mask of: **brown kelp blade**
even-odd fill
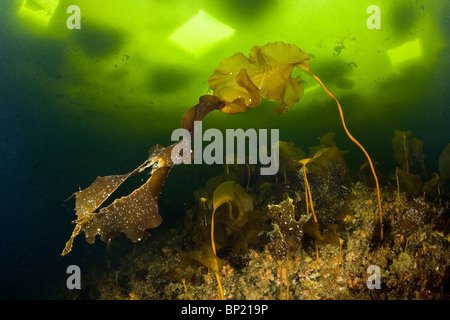
[[[404,192],[411,196],[417,196],[422,194],[423,189],[423,183],[421,178],[417,175],[409,173],[397,167],[396,168],[396,176],[398,183],[398,187],[399,191]]]
[[[158,145],[151,148],[149,158],[141,165],[131,172],[123,175],[112,175],[98,178],[88,187],[73,194],[76,198],[75,206],[77,218],[74,230],[62,253],[63,256],[71,251],[74,239],[81,231],[85,233],[87,242],[94,243],[96,235],[100,235],[101,239],[109,244],[114,237],[121,233],[125,233],[133,242],[139,241],[147,235],[146,229],[156,228],[162,221],[158,211],[158,199],[165,180],[174,164],[172,160],[172,151],[176,145],[183,141],[180,141],[167,148]],[[188,110],[182,118],[182,127],[193,135],[194,121],[203,119],[208,113],[221,107],[222,101],[217,97],[210,95],[201,96],[198,104]],[[151,177],[140,187],[127,196],[115,200],[108,206],[96,211],[128,177],[150,170]]]
[[[307,168],[312,172],[316,174],[321,177],[327,177],[331,176],[334,172],[340,176],[340,178],[344,178],[346,171],[347,166],[343,155],[342,151],[335,147],[327,147],[329,148],[324,148],[317,151],[310,162],[307,164]]]
[[[241,227],[248,221],[248,213],[254,210],[253,198],[247,194],[243,188],[235,181],[225,181],[218,186],[215,190],[213,196],[213,210],[215,211],[223,204],[229,202],[234,206],[236,215],[233,215],[230,211],[228,218],[226,222],[230,229]]]
[[[88,223],[82,228],[86,235],[86,241],[90,243],[94,243],[96,234],[100,234],[103,241],[109,243],[111,239],[123,232],[134,242],[139,241],[147,235],[145,229],[155,228],[162,222],[162,218],[158,213],[158,204],[150,190],[151,189],[152,177],[143,185],[134,191],[129,195],[116,200],[109,206],[100,210],[98,214]]]
[[[258,107],[263,97],[271,101],[277,101],[281,104],[273,110],[277,113],[287,113],[292,106],[301,99],[304,89],[300,79],[291,77],[294,67],[302,68],[308,68],[310,56],[295,45],[281,42],[275,42],[260,46],[253,46],[247,59],[241,52],[223,59],[215,70],[213,75],[209,77],[208,82],[215,95],[224,101],[224,106],[220,111],[231,114],[245,111],[250,107]]]
[[[223,260],[218,257],[213,251],[211,246],[209,245],[203,245],[200,250],[196,250],[188,252],[187,256],[205,266],[211,270],[217,273],[219,273],[221,269],[223,264]]]
[[[405,131],[395,130],[392,141],[392,146],[394,153],[395,160],[397,161],[399,168],[407,173],[418,173],[423,176],[427,176],[424,161],[425,156],[422,153],[423,149],[424,141],[414,138],[412,131]]]
[[[77,214],[79,219],[82,219],[88,213],[95,211],[109,196],[112,193],[129,177],[130,173],[122,175],[112,175],[103,177],[99,177],[88,187],[84,189],[74,193],[69,199],[74,196],[76,196],[76,203],[75,203]]]
[[[122,175],[112,175],[104,177],[99,177],[88,187],[80,191],[74,193],[69,199],[74,196],[76,197],[75,208],[78,219],[75,221],[77,224],[68,242],[67,242],[62,254],[63,256],[71,251],[73,245],[73,241],[85,224],[86,224],[92,220],[94,216],[93,212],[130,176],[130,173]]]
[[[75,207],[77,216],[76,225],[73,232],[62,253],[63,256],[71,251],[74,239],[82,230],[86,235],[86,241],[94,244],[96,235],[100,234],[102,240],[109,243],[113,237],[123,232],[134,242],[138,241],[146,235],[145,229],[157,227],[162,220],[158,213],[157,200],[163,184],[171,168],[170,152],[172,148],[165,148],[158,146],[153,148],[149,159],[140,166],[128,174],[99,177],[88,187],[75,193],[76,203]],[[152,175],[142,186],[127,196],[116,200],[110,205],[95,212],[101,205],[128,177],[140,173],[152,167]]]

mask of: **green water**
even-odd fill
[[[247,54],[252,46],[274,41],[294,43],[311,55],[311,70],[319,76],[342,103],[349,126],[357,136],[368,135],[365,142],[371,144],[370,137],[383,135],[386,140],[394,128],[414,130],[420,138],[431,129],[422,122],[425,111],[435,130],[442,133],[446,117],[445,80],[441,71],[447,67],[447,34],[445,11],[449,6],[440,1],[422,2],[418,1],[379,1],[381,30],[367,28],[369,1],[346,2],[342,1],[250,1],[243,4],[239,1],[149,1],[135,1],[125,4],[121,1],[71,1],[81,8],[81,29],[68,30],[66,26],[68,2],[62,0],[47,25],[34,24],[29,16],[18,18],[18,5],[8,8],[6,32],[10,46],[4,54],[10,59],[11,77],[41,99],[45,90],[45,104],[52,105],[52,112],[61,113],[62,121],[84,124],[102,136],[111,136],[120,131],[131,136],[159,141],[177,127],[185,110],[196,103],[199,96],[208,92],[207,80],[222,59],[237,52]],[[306,75],[299,75],[305,79],[306,94],[288,116],[276,116],[270,112],[266,102],[257,110],[232,117],[216,114],[205,120],[213,127],[265,127],[270,126],[281,128],[282,137],[300,142],[311,140],[327,131],[339,131],[339,121],[333,101]],[[182,46],[170,40],[171,36],[197,15],[201,10],[234,31],[231,35],[217,42],[221,29],[206,44],[199,41],[207,30],[198,29]],[[402,64],[393,65],[388,51],[415,40],[419,41],[420,52]],[[441,147],[449,139],[442,138]]]
[[[75,219],[72,204],[63,202],[71,193],[87,186],[98,176],[129,172],[146,159],[148,148],[156,144],[171,145],[170,133],[179,126],[183,113],[198,102],[199,96],[210,93],[207,80],[221,60],[238,52],[248,56],[251,47],[277,41],[295,44],[311,55],[310,70],[318,76],[340,101],[349,130],[365,147],[384,175],[388,175],[395,169],[391,141],[395,129],[412,131],[415,137],[424,141],[425,161],[430,172],[438,171],[438,156],[450,140],[448,92],[450,8],[448,1],[340,1],[238,1],[59,0],[54,10],[45,9],[44,2],[4,1],[0,4],[0,68],[2,80],[0,86],[1,109],[0,148],[2,155],[2,198],[4,210],[4,254],[18,253],[5,268],[5,274],[15,274],[5,285],[18,297],[24,296],[22,282],[39,286],[40,270],[55,270],[61,278],[65,276],[59,254],[71,231],[70,221]],[[295,71],[305,84],[305,94],[286,116],[271,112],[277,103],[265,101],[259,107],[241,114],[231,115],[214,112],[205,117],[204,128],[275,128],[280,130],[280,139],[293,142],[304,150],[318,144],[317,137],[335,131],[337,146],[349,151],[348,160],[354,171],[364,162],[364,154],[345,136],[335,103],[306,73]],[[161,207],[169,206],[172,211],[189,209],[193,192],[215,173],[223,171],[223,167],[207,167],[175,168],[171,174],[161,198]],[[80,7],[81,29],[68,29],[66,22],[72,14],[65,12],[71,4]],[[367,20],[373,15],[366,9],[375,3],[379,8],[379,29],[369,29]],[[185,26],[199,26],[182,37],[183,43],[176,43],[173,36]],[[399,53],[394,50],[406,44],[413,47]],[[212,21],[221,24],[201,26]],[[79,255],[85,245],[80,242]],[[192,190],[186,191],[187,180]],[[172,214],[162,218],[175,219]],[[22,266],[18,275],[16,265]],[[1,296],[9,296],[6,289]]]

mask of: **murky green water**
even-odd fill
[[[148,148],[156,144],[171,145],[170,134],[179,127],[183,113],[198,102],[199,96],[212,93],[207,82],[221,60],[238,52],[248,56],[251,47],[277,41],[295,44],[311,56],[310,68],[339,100],[343,108],[348,128],[367,150],[383,176],[392,175],[396,166],[391,141],[395,129],[412,131],[415,137],[424,141],[423,152],[428,172],[438,172],[438,157],[450,140],[449,123],[449,4],[445,1],[338,1],[191,1],[41,0],[7,1],[0,3],[0,129],[2,225],[2,297],[45,297],[65,288],[65,268],[71,264],[88,265],[94,256],[104,254],[104,244],[99,241],[92,247],[79,240],[69,258],[59,256],[72,229],[73,203],[63,201],[74,192],[90,185],[97,176],[130,172],[148,157]],[[264,100],[259,107],[237,115],[213,112],[204,119],[203,126],[223,130],[230,128],[280,129],[280,140],[291,141],[304,150],[318,144],[317,138],[328,132],[336,132],[335,140],[340,149],[349,150],[347,161],[352,170],[357,171],[366,158],[344,133],[335,103],[309,75],[295,70],[306,86],[304,96],[285,116],[271,112],[277,103]],[[172,170],[160,199],[160,212],[165,222],[175,221],[193,202],[192,193],[214,175],[223,172],[223,166],[180,166]],[[71,4],[79,7],[80,29],[68,27],[77,25],[77,11],[66,11]],[[373,11],[367,9],[374,4],[378,6]]]

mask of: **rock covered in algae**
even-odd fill
[[[399,255],[393,262],[389,269],[391,273],[395,274],[402,273],[408,270],[408,269],[411,265],[411,260],[410,256],[407,253],[403,252],[399,254]]]

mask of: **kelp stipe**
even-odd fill
[[[360,143],[351,135],[346,126],[341,105],[335,96],[329,91],[318,77],[309,71],[309,55],[295,45],[277,42],[251,48],[248,60],[241,52],[223,60],[208,81],[214,95],[201,96],[198,104],[186,111],[182,118],[181,125],[192,137],[194,133],[194,121],[202,120],[208,113],[217,110],[230,114],[244,112],[250,107],[258,107],[264,98],[281,103],[273,110],[278,114],[287,112],[303,96],[303,84],[299,78],[291,78],[292,71],[296,67],[310,74],[336,102],[345,132],[354,143],[363,151],[369,162],[376,185],[380,219],[381,239],[383,239],[383,231],[380,190],[376,173],[369,155]],[[181,146],[184,141],[182,140],[166,148],[158,145],[150,150],[150,157],[139,167],[127,174],[99,177],[87,188],[74,193],[76,200],[75,204],[77,217],[75,228],[62,254],[65,255],[71,251],[74,238],[81,232],[85,232],[88,243],[94,243],[96,235],[109,244],[114,237],[123,232],[134,242],[139,241],[147,235],[146,229],[156,228],[163,221],[158,211],[158,199],[164,182],[175,163],[172,159],[172,154],[181,155],[180,151],[188,151],[192,157],[192,150],[184,150]],[[217,256],[214,239],[214,214],[219,205],[226,202],[230,206],[232,201],[220,196],[212,213],[210,243],[200,251],[202,259],[211,270],[215,271],[219,287],[219,297],[223,300],[223,291],[221,287],[219,275],[221,262]],[[150,172],[150,178],[140,187],[127,196],[117,199],[104,209],[100,207],[126,179],[144,172]],[[338,269],[341,257],[342,241],[332,227],[322,235],[318,229],[318,223],[311,220],[312,234],[317,234],[316,238],[339,246]],[[282,251],[278,260],[283,261],[292,250],[286,246]],[[308,203],[312,207],[312,195],[305,190]],[[276,232],[273,240],[283,234]],[[272,243],[279,243],[284,241],[272,241]],[[325,154],[323,149],[320,154]],[[205,228],[207,223],[205,218]]]
[[[340,116],[342,123],[344,129],[348,137],[362,150],[366,157],[368,161],[375,181],[376,187],[378,206],[379,210],[380,228],[380,239],[383,240],[383,224],[382,215],[381,198],[379,184],[377,176],[371,159],[369,155],[362,145],[353,137],[347,128],[345,122],[342,108],[337,98],[328,90],[320,79],[315,75],[309,71],[309,68],[302,67],[302,69],[309,73],[322,87],[330,97],[334,99],[338,107]]]
[[[245,111],[250,107],[256,107],[260,105],[263,97],[271,101],[279,101],[280,105],[273,110],[278,114],[287,113],[292,106],[302,98],[304,92],[302,83],[300,79],[291,77],[292,70],[296,67],[307,72],[319,83],[329,96],[334,99],[337,105],[344,130],[348,136],[364,153],[369,163],[375,181],[379,211],[381,241],[383,237],[383,233],[381,199],[378,179],[373,164],[369,155],[362,145],[352,136],[346,126],[342,108],[337,98],[328,90],[320,79],[309,70],[310,56],[295,45],[281,42],[275,42],[264,45],[252,47],[248,60],[241,52],[222,60],[208,81],[211,88],[216,96],[223,100],[225,106],[220,110],[226,113],[236,113]]]

